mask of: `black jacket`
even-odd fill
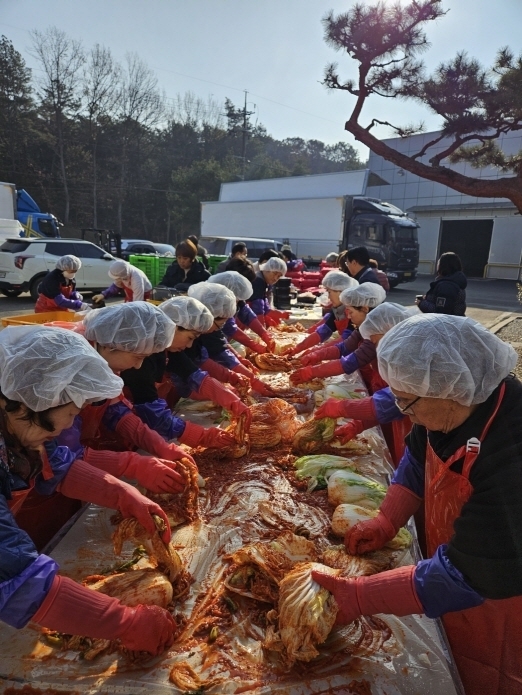
[[[465,289],[467,285],[467,280],[465,276],[460,270],[451,275],[437,277],[430,285],[430,289],[427,293],[425,298],[419,302],[419,309],[424,313],[437,313],[464,316],[466,311],[466,294]]]
[[[206,269],[201,261],[195,260],[185,277],[185,271],[174,261],[167,269],[164,276],[159,284],[169,287],[174,288],[182,292],[186,291],[190,285],[205,281],[210,277],[210,272]]]
[[[381,285],[378,276],[374,269],[370,266],[366,266],[366,267],[360,270],[354,277],[360,284],[367,282],[369,282]]]

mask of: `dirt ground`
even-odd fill
[[[515,371],[518,378],[522,380],[522,318],[517,318],[501,329],[495,334],[504,341],[510,342],[519,355],[519,359]]]

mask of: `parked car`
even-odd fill
[[[175,247],[169,244],[160,243],[152,242],[152,244],[156,250],[157,253],[164,256],[170,256],[175,257],[176,253],[175,252]]]
[[[14,238],[4,241],[0,246],[0,292],[9,297],[15,297],[28,290],[35,301],[38,297],[38,286],[47,272],[53,270],[59,257],[70,254],[81,258],[82,266],[76,275],[76,285],[78,290],[98,291],[108,287],[111,281],[108,275],[108,269],[111,261],[116,260],[113,256],[91,242],[75,239],[51,239],[37,238],[29,239]]]
[[[155,255],[159,254],[153,242],[147,240],[133,239],[121,239],[121,256],[124,260],[128,260],[130,255],[138,255],[151,254]]]
[[[283,244],[272,239],[241,237],[230,237],[202,236],[199,240],[200,245],[204,247],[209,255],[216,255],[226,257],[230,255],[232,247],[239,242],[243,242],[247,245],[248,253],[248,259],[253,262],[257,261],[261,252],[268,248],[272,248],[279,252],[282,248]]]

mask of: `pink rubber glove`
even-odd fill
[[[267,349],[266,345],[264,345],[254,340],[248,336],[245,332],[239,329],[234,333],[233,338],[234,340],[243,345],[250,350],[258,354],[262,354],[266,353]]]
[[[207,359],[200,365],[200,369],[207,372],[212,377],[222,383],[229,383],[233,385],[235,380],[236,382],[235,376],[231,370],[218,363],[211,359]]]
[[[254,376],[258,375],[259,371],[248,359],[238,356],[240,364],[235,366],[232,371],[241,373],[246,376],[250,379]]]
[[[331,345],[308,353],[300,358],[303,366],[316,365],[324,361],[339,360],[341,356],[341,353],[339,349],[336,345]]]
[[[146,651],[156,656],[172,645],[177,627],[176,623],[168,611],[157,606],[139,605],[135,607],[126,607],[117,599],[84,587],[68,578],[56,575],[49,591],[39,609],[33,616],[32,621],[49,629],[72,635],[82,635],[97,639],[120,640],[123,646],[132,651]]]
[[[151,514],[157,515],[163,519],[166,525],[166,529],[162,537],[167,544],[170,540],[171,534],[168,518],[161,507],[143,495],[134,487],[104,472],[81,460],[75,460],[57,490],[67,497],[82,500],[113,509],[118,510],[124,518],[135,517],[151,536],[157,529]]]
[[[367,521],[357,523],[352,529],[346,532],[344,543],[349,553],[355,555],[367,553],[381,548],[397,534],[399,530],[418,509],[421,503],[421,499],[409,489],[401,485],[393,483],[389,487],[379,510],[379,514],[374,518]]]
[[[180,493],[185,487],[185,480],[176,470],[175,465],[169,461],[163,461],[155,457],[145,456],[132,452],[123,452],[103,451],[87,448],[84,453],[84,460],[91,465],[118,478],[123,476],[134,479],[142,486],[153,493]]]
[[[294,356],[321,343],[321,338],[318,333],[314,332],[292,348],[292,349],[288,351],[289,356]]]
[[[324,574],[318,571],[312,571],[312,578],[333,594],[339,608],[336,620],[336,624],[344,625],[350,623],[362,615],[373,615],[379,613],[390,614],[401,616],[417,613],[424,613],[424,609],[416,593],[413,579],[416,566],[405,566],[371,576],[348,578]]]
[[[303,367],[291,373],[289,378],[292,383],[297,385],[298,384],[304,383],[312,379],[312,367]]]
[[[372,396],[361,399],[329,399],[324,403],[315,411],[314,416],[317,420],[326,417],[338,418],[342,417],[347,418],[351,418],[373,423],[367,427],[378,425],[378,421]]]
[[[170,461],[175,461],[184,458],[186,458],[195,463],[189,454],[183,449],[171,443],[167,443],[162,436],[150,428],[137,416],[133,413],[129,413],[122,418],[118,423],[115,429],[117,434],[130,444],[142,449],[157,457]]]
[[[305,367],[305,369],[310,368],[312,371],[312,378],[322,378],[330,376],[340,375],[344,374],[343,366],[340,359],[335,360],[331,360],[315,366],[311,367]]]
[[[341,443],[345,444],[353,439],[367,428],[362,421],[354,420],[346,424],[335,429],[334,437],[338,438]]]
[[[234,444],[235,439],[233,433],[227,432],[215,427],[211,427],[207,429],[201,426],[187,421],[185,429],[183,433],[179,439],[182,443],[195,448],[199,446],[210,448],[222,448]]]
[[[252,390],[261,395],[267,397],[274,397],[275,395],[273,389],[258,378],[254,378],[250,381]]]
[[[250,410],[237,396],[213,379],[210,382],[210,377],[206,377],[203,381],[198,392],[202,393],[203,386],[206,393],[204,393],[205,397],[220,405],[237,417],[244,414],[247,418],[249,424],[251,417]]]

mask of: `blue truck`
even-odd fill
[[[61,225],[55,216],[47,212],[42,212],[35,200],[24,189],[16,190],[15,184],[0,182],[0,238],[17,236],[29,238],[60,238],[59,229]]]

